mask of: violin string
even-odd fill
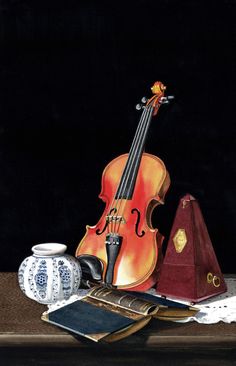
[[[121,180],[118,186],[118,188],[112,201],[109,212],[111,212],[112,208],[118,210],[116,206],[120,204],[120,200],[122,200],[122,196],[124,193],[124,186],[126,183],[127,175],[129,174],[130,166],[131,162],[132,164],[132,156],[135,150],[138,143],[140,134],[144,124],[147,111],[145,107],[145,109],[143,112],[137,129],[132,143],[126,164],[124,170],[122,174]],[[113,233],[113,221],[111,221],[111,230]],[[123,192],[122,194],[120,193]],[[117,210],[116,213],[117,215]]]
[[[128,198],[125,194],[126,190],[127,192],[127,187],[131,170],[132,170],[133,160],[134,162],[137,146],[139,145],[140,137],[141,139],[143,129],[145,125],[147,112],[147,109],[145,108],[143,115],[138,127],[136,135],[131,148],[130,151],[127,162],[126,167],[126,171],[124,172],[122,181],[120,186],[118,198],[119,198],[117,205],[117,215],[119,215],[120,208],[127,199]],[[116,221],[115,224],[115,230],[113,231],[116,231]],[[118,221],[119,225],[120,221]]]
[[[142,130],[142,136],[140,136],[139,142],[137,146],[134,154],[133,163],[130,169],[131,179],[131,181],[128,188],[127,196],[129,196],[131,192],[132,186],[134,184],[138,167],[141,160],[143,148],[147,134],[148,128],[149,127],[152,115],[153,107],[151,106],[152,107],[148,107],[148,113],[146,117],[146,120]],[[122,218],[122,216],[124,212],[127,201],[128,200],[123,200],[123,205],[121,205],[120,210],[120,215]],[[120,224],[118,227],[117,231],[119,231]]]
[[[146,118],[147,110],[146,107],[141,117],[141,119],[136,132],[135,135],[133,142],[131,146],[124,172],[123,174],[122,181],[120,184],[117,192],[116,195],[118,198],[122,197],[124,194],[124,189],[127,188],[123,186],[127,184],[126,177],[127,179],[127,175],[129,175],[130,167],[132,164],[133,159],[133,155],[135,152],[137,144],[139,144],[140,134],[142,133],[143,125],[145,124]]]
[[[153,107],[150,107],[149,109],[149,113],[147,117],[147,123],[146,123],[142,141],[141,142],[139,148],[139,149],[136,154],[136,157],[132,173],[131,180],[128,191],[128,195],[130,195],[133,184],[135,183],[136,173],[141,159],[144,146],[147,135],[148,130],[151,120],[152,115]]]
[[[146,118],[145,117],[147,112],[145,108],[140,119],[137,130],[136,130],[134,138],[129,152],[127,161],[126,162],[125,167],[121,176],[121,179],[119,183],[118,188],[116,192],[110,207],[110,212],[112,209],[114,204],[114,209],[116,210],[115,214],[117,215],[121,202],[122,198],[124,194],[124,186],[126,183],[127,175],[129,175],[130,165],[132,162],[132,156],[135,150],[137,143],[138,143],[140,134],[144,123]],[[111,217],[111,231],[115,233],[115,226],[117,226],[113,224],[113,220]]]
[[[124,194],[120,196],[122,197],[126,193],[126,199],[121,200],[119,206],[119,208],[117,213],[121,218],[123,214],[126,204],[128,198],[131,193],[132,185],[134,184],[134,180],[135,176],[136,176],[135,171],[137,172],[138,165],[140,161],[141,155],[143,148],[147,131],[151,118],[152,112],[152,108],[148,107],[146,109],[145,117],[143,120],[139,133],[137,137],[137,140],[134,146],[130,160],[130,162],[129,166],[127,170],[126,178],[124,182],[123,193]],[[120,223],[119,219],[118,222],[118,229],[114,231],[119,231]],[[116,228],[116,220],[115,222],[115,230]],[[131,177],[131,184],[129,181]],[[140,154],[140,159],[139,157]]]

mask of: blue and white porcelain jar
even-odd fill
[[[67,248],[67,245],[56,243],[45,243],[43,244],[39,244],[32,247],[33,254],[25,259],[21,264],[18,271],[18,279],[21,290],[30,298],[40,303],[47,304],[51,304],[59,301],[68,299],[71,295],[76,294],[79,288],[81,280],[81,266],[76,258],[66,254],[64,254]]]

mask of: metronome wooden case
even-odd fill
[[[161,295],[177,298],[194,302],[198,302],[226,291],[226,285],[213,248],[200,208],[196,199],[188,193],[180,201],[176,213],[163,263],[161,268],[160,277],[157,286],[157,293]]]

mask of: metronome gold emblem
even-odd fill
[[[173,240],[176,252],[179,253],[181,253],[186,245],[187,243],[187,238],[186,234],[185,229],[178,229],[175,235],[174,234]]]

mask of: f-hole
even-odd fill
[[[136,212],[137,214],[137,220],[135,226],[135,232],[138,237],[143,237],[145,235],[145,231],[143,229],[142,231],[139,235],[138,229],[139,231],[140,215],[140,211],[138,209],[134,208],[131,211],[132,214]]]
[[[107,219],[103,229],[101,231],[98,229],[96,230],[96,234],[99,235],[101,235],[106,229],[109,223],[109,222]],[[112,213],[113,211],[114,215],[117,211],[117,210],[116,208],[112,208],[109,213],[109,217]]]

